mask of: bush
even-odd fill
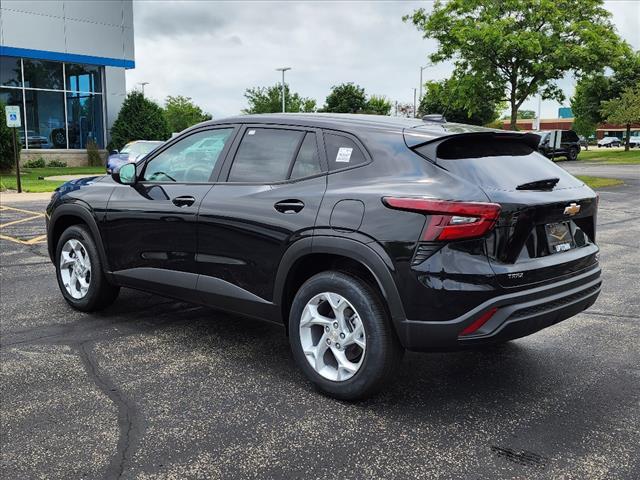
[[[120,149],[127,143],[134,140],[167,140],[170,136],[170,129],[162,109],[159,105],[143,96],[141,92],[133,91],[128,94],[113,125],[111,132],[111,136],[110,149]]]
[[[96,143],[93,139],[89,139],[87,143],[87,150],[88,162],[89,166],[96,167],[103,165],[102,159],[100,155],[98,147]]]
[[[0,171],[10,171],[15,164],[13,148],[13,138],[12,140],[13,133],[11,128],[7,127],[4,108],[5,104],[0,101]],[[19,156],[21,145],[18,137],[16,144],[18,151]]]
[[[67,163],[63,161],[57,160],[51,160],[47,165],[48,167],[55,168],[65,168],[67,167]]]
[[[46,167],[46,163],[44,159],[41,157],[39,157],[35,159],[32,159],[24,163],[24,167],[29,168],[44,168]]]

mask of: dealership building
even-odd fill
[[[89,142],[93,141],[103,150],[109,141],[109,131],[119,111],[126,94],[125,71],[135,66],[132,0],[80,1],[56,0],[32,1],[1,0],[0,5],[0,101],[6,104],[20,106],[23,124],[20,133],[23,150],[23,158],[51,154],[71,160],[71,164],[82,163]]]

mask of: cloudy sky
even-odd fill
[[[318,106],[322,105],[331,86],[350,81],[363,86],[368,94],[384,95],[393,101],[413,103],[413,89],[419,86],[419,66],[428,64],[427,55],[436,49],[435,41],[424,39],[413,25],[402,22],[402,16],[419,7],[431,8],[433,2],[385,2],[381,1],[333,2],[220,2],[203,0],[178,2],[142,0],[134,2],[136,68],[127,72],[127,89],[137,88],[138,82],[146,81],[145,94],[159,101],[167,95],[188,95],[216,118],[237,114],[247,106],[243,92],[249,87],[272,85],[281,79],[275,68],[283,66],[293,67],[285,76],[294,91],[317,100]],[[606,3],[619,34],[636,49],[640,49],[640,0],[613,0]],[[424,70],[424,80],[447,78],[451,72],[451,64],[440,64]],[[542,117],[556,117],[559,105],[555,102],[542,102]],[[572,94],[574,82],[570,76],[560,83],[568,97]],[[521,107],[537,110],[537,100],[532,99]]]

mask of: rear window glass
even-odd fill
[[[563,131],[562,133],[561,140],[564,142],[575,142],[579,141],[579,139],[577,135],[574,131]]]
[[[507,138],[499,138],[489,139],[485,138],[476,138],[454,139],[444,142],[438,147],[437,154],[438,158],[447,160],[503,156],[523,156],[531,154],[534,150],[531,146],[519,140]],[[417,150],[420,152],[420,146]]]
[[[366,158],[363,153],[353,140],[345,136],[326,133],[324,134],[328,162],[330,170],[336,170],[361,164],[366,163]]]

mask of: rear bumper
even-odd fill
[[[427,321],[405,320],[400,322],[398,332],[402,344],[409,350],[421,351],[464,348],[477,345],[494,343],[525,336],[533,333],[571,317],[590,307],[596,301],[601,289],[601,271],[598,265],[587,271],[568,279],[544,286],[509,294],[499,295],[460,317],[446,321]],[[496,313],[481,327],[472,334],[460,336],[460,332],[475,321],[486,312],[497,307]]]

